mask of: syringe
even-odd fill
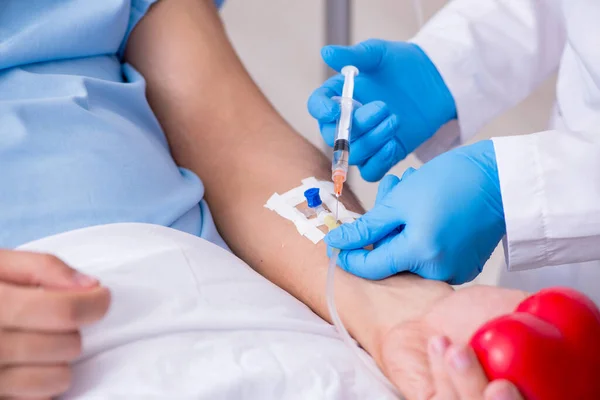
[[[347,177],[350,146],[350,136],[352,125],[353,114],[356,103],[353,99],[354,83],[354,78],[359,72],[356,67],[350,65],[342,68],[341,73],[344,77],[344,81],[341,98],[339,98],[341,112],[336,127],[332,165],[332,179],[334,183],[334,192],[338,198],[341,194],[343,189],[343,185]]]

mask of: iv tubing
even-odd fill
[[[415,15],[417,23],[419,29],[423,26],[424,22],[423,7],[421,1],[422,0],[412,0],[413,6],[413,8]]]
[[[335,270],[337,265],[337,261],[339,253],[339,249],[332,249],[332,255],[329,262],[326,284],[326,295],[327,305],[333,324],[340,335],[344,343],[351,349],[354,354],[372,375],[376,379],[397,397],[401,397],[399,391],[392,385],[375,364],[372,359],[368,358],[352,338],[346,329],[337,312],[335,304],[334,283]]]

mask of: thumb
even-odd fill
[[[386,175],[381,181],[378,187],[378,191],[376,197],[375,203],[377,204],[382,201],[385,196],[401,181],[397,176],[393,175]]]
[[[55,289],[64,289],[89,288],[99,285],[96,279],[78,272],[67,265],[55,256],[40,253],[0,250],[0,280],[6,282],[15,284],[29,286],[38,286]]]
[[[352,46],[342,46],[332,45],[323,47],[321,51],[322,58],[328,66],[337,71],[340,72],[343,67],[347,65],[352,65],[358,68],[359,72],[368,72],[375,69],[380,65],[384,52],[384,41],[372,39]]]
[[[352,223],[344,224],[330,232],[325,238],[326,243],[332,247],[344,250],[356,249],[370,245],[382,239],[404,222],[390,205],[376,204],[374,208]]]

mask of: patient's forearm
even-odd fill
[[[217,13],[210,0],[163,0],[154,6],[133,32],[127,48],[126,58],[146,77],[148,98],[166,133],[175,159],[179,164],[196,172],[203,180],[206,190],[206,197],[220,233],[235,253],[260,273],[307,304],[324,318],[328,318],[325,300],[325,281],[327,261],[324,244],[316,246],[298,234],[291,223],[262,207],[273,192],[283,192],[298,185],[301,179],[312,175],[322,179],[329,179],[329,162],[321,153],[296,133],[275,111],[245,71],[228,41]],[[371,310],[382,305],[369,305],[375,295],[395,297],[398,285],[404,296],[414,296],[414,310],[402,310],[401,313],[419,313],[418,296],[433,297],[440,294],[416,278],[397,278],[381,283],[367,282],[340,272],[336,285],[338,302],[344,310],[343,317],[357,339],[368,346],[370,331],[357,327],[369,321],[374,324],[391,324],[396,319],[393,310],[384,317],[390,321],[373,321],[377,316]],[[360,210],[359,203],[348,193],[343,200],[351,209]],[[399,304],[390,304],[393,309],[400,309]],[[443,288],[432,283],[436,290]]]

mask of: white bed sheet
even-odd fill
[[[259,275],[238,258],[210,242],[172,229],[147,224],[114,224],[73,231],[23,245],[21,249],[52,253],[60,257],[75,268],[99,278],[112,292],[112,303],[107,318],[83,331],[83,354],[74,367],[74,385],[62,399],[303,399],[392,399],[392,395],[365,371],[338,337],[334,329],[303,304]]]

